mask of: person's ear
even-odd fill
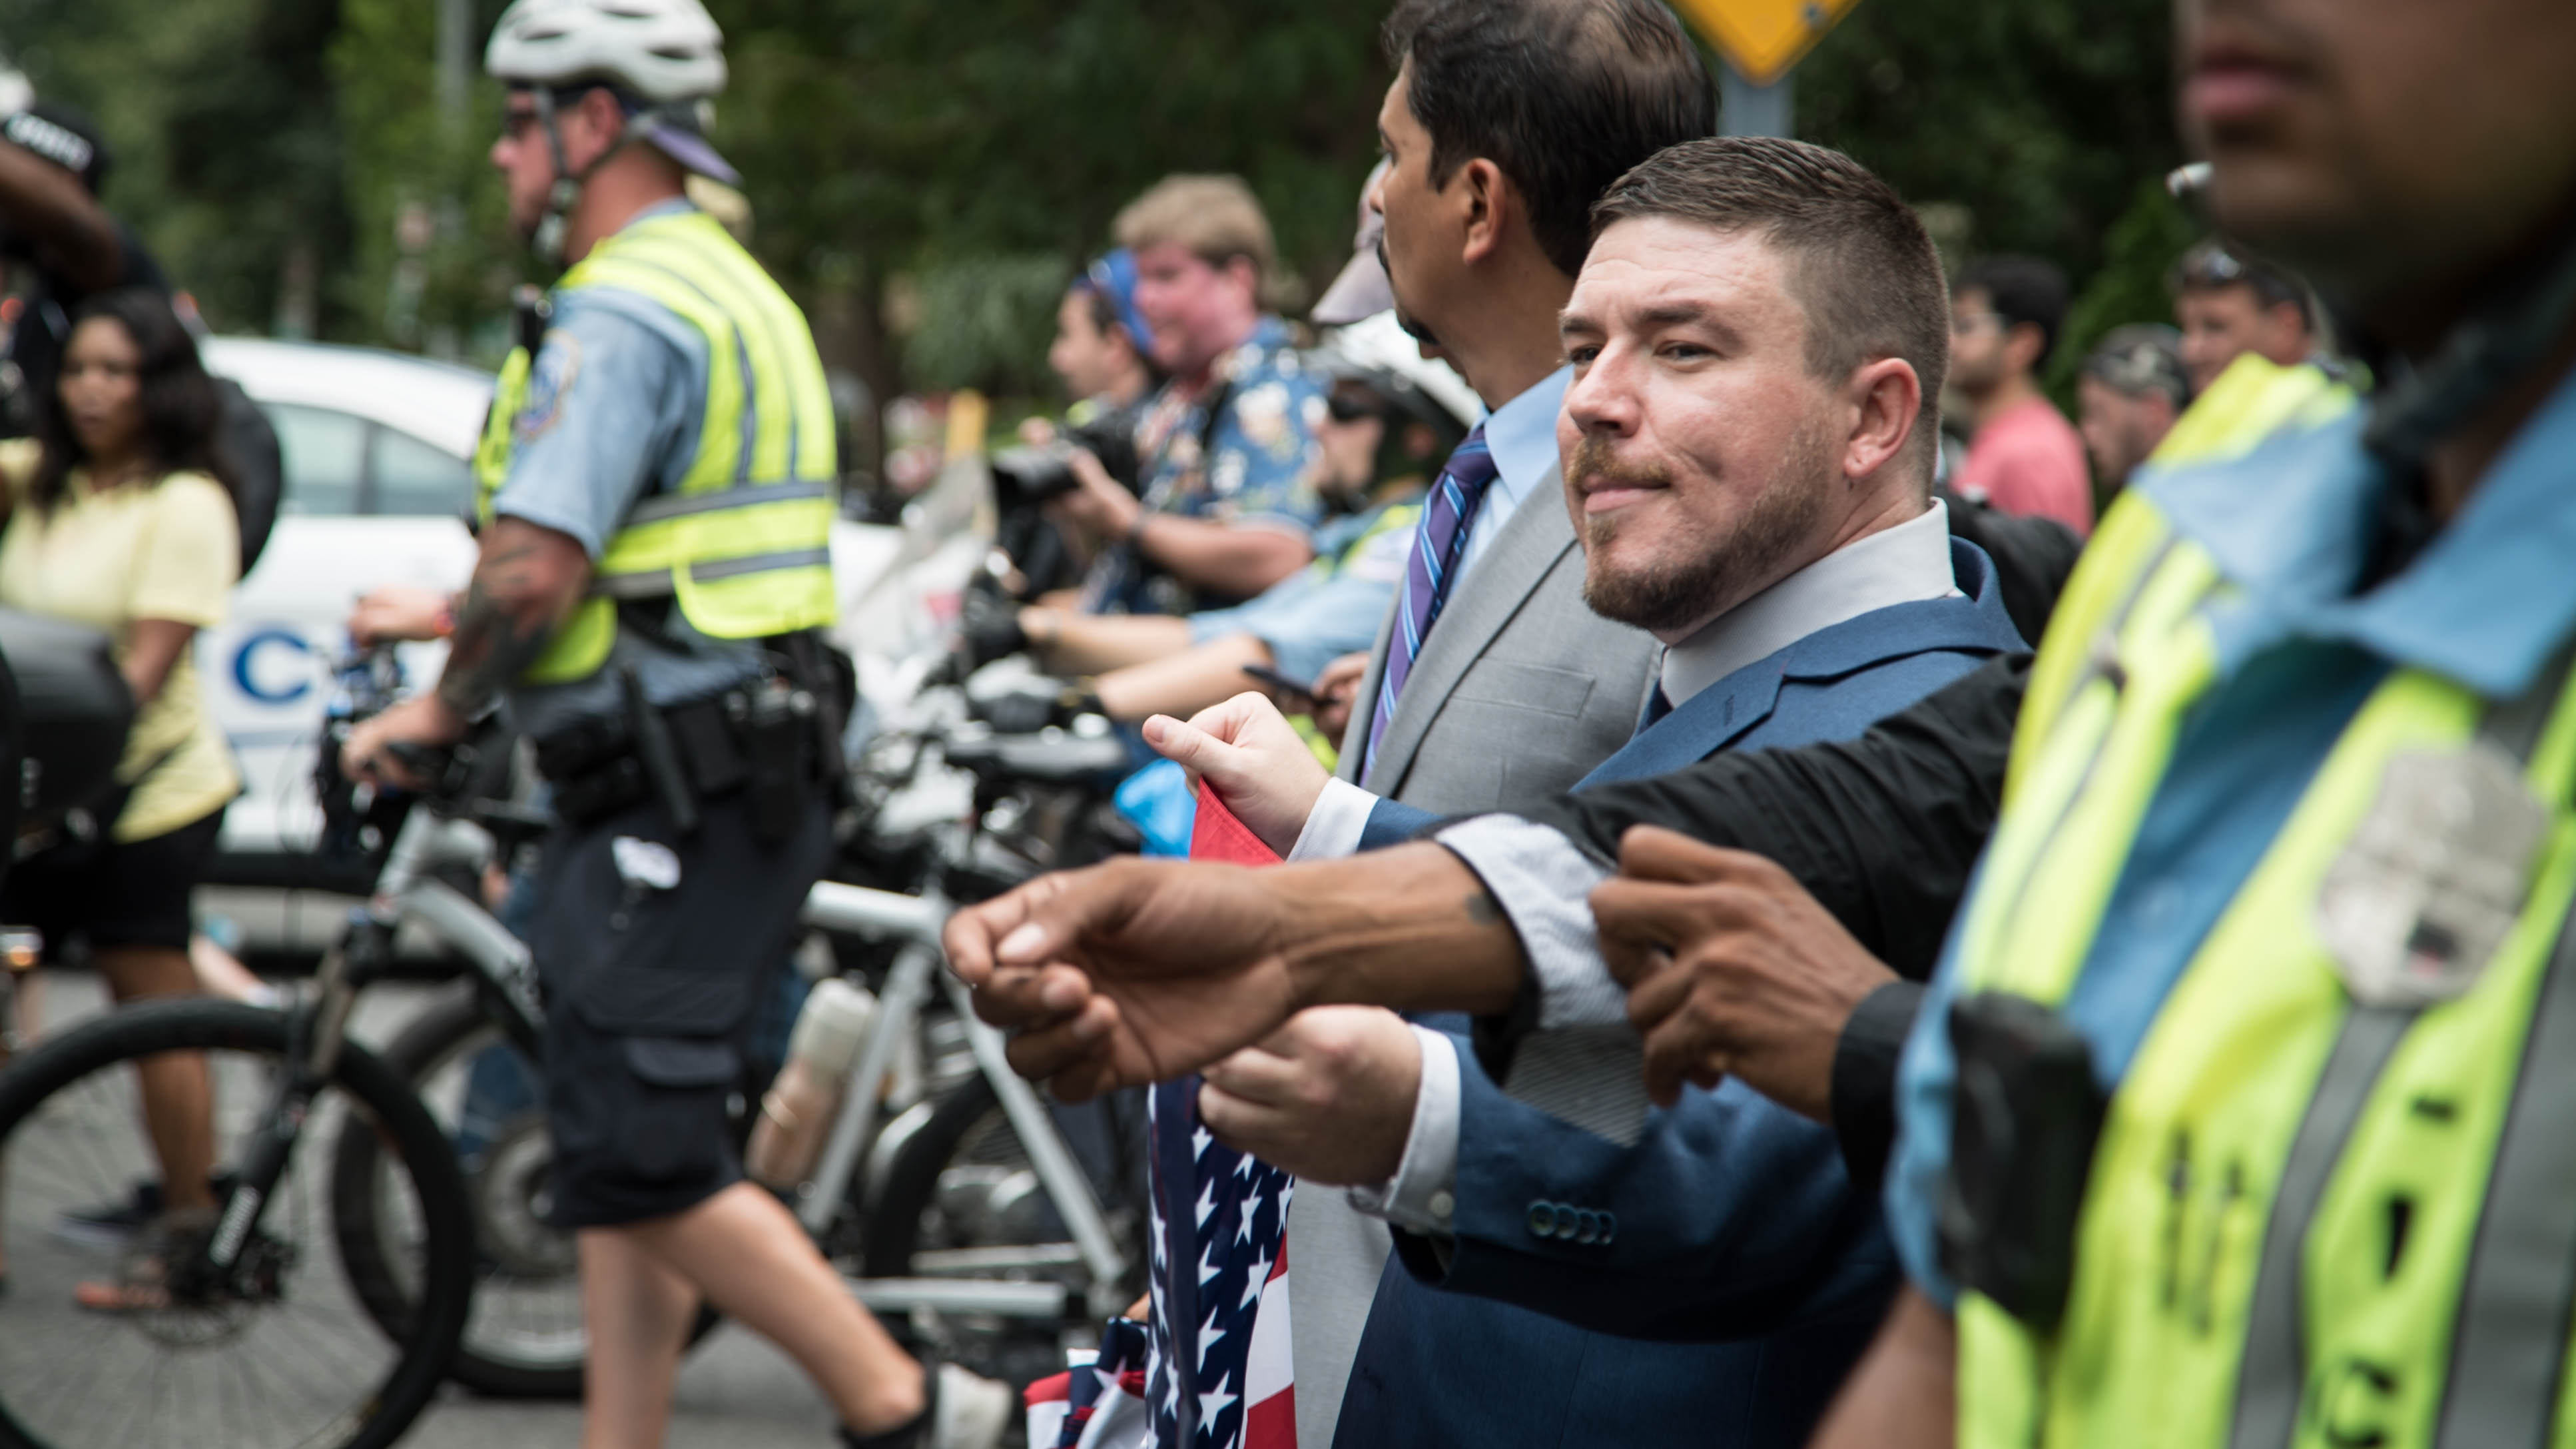
[[[2047,345],[2046,335],[2036,323],[2023,322],[2010,325],[2005,343],[2014,370],[2035,372]]]
[[[1228,259],[1222,270],[1228,282],[1237,288],[1257,309],[1260,299],[1260,274],[1256,263],[1248,256],[1237,255]]]
[[[1463,163],[1452,180],[1452,187],[1443,191],[1458,211],[1462,234],[1462,260],[1471,265],[1497,253],[1501,248],[1515,203],[1506,177],[1492,161],[1479,157]]]
[[[1848,425],[1839,462],[1844,477],[1857,481],[1872,477],[1906,449],[1919,420],[1924,391],[1912,365],[1901,358],[1889,357],[1867,362],[1853,372],[1845,397]]]

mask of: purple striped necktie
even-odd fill
[[[1459,566],[1470,524],[1498,472],[1480,423],[1455,450],[1425,504],[1406,569],[1404,590],[1366,742],[1363,766],[1373,760],[1411,669],[1448,596]]]

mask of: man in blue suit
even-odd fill
[[[2021,649],[1983,554],[1952,542],[1930,490],[1935,408],[1948,343],[1946,294],[1931,243],[1898,197],[1845,156],[1796,142],[1732,140],[1678,145],[1628,173],[1596,210],[1596,239],[1562,321],[1573,376],[1559,426],[1568,504],[1586,551],[1585,599],[1595,611],[1645,629],[1668,646],[1637,736],[1590,778],[1625,779],[1676,769],[1719,750],[1847,739],[1999,652]],[[1353,1367],[1336,1444],[1797,1444],[1860,1349],[1895,1280],[1874,1207],[1849,1189],[1831,1133],[1730,1083],[1649,1115],[1641,1091],[1560,1100],[1551,1082],[1601,1079],[1598,1056],[1636,1049],[1625,1029],[1535,1036],[1498,1081],[1460,1039],[1360,1007],[1301,1014],[1299,1050],[1255,1046],[1208,1064],[1200,1112],[1216,1134],[1317,1184],[1338,1183],[1401,1230]],[[1426,818],[1317,775],[1283,745],[1285,729],[1248,699],[1159,732],[1259,833],[1303,860],[1414,832]],[[1511,912],[1513,874],[1585,868],[1559,835],[1502,816],[1442,833]],[[1083,922],[1085,882],[1073,876],[1042,887],[1057,929]],[[1170,1045],[1138,1070],[1176,1069]]]

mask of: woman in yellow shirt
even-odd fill
[[[217,624],[240,571],[238,526],[215,444],[220,402],[191,339],[161,295],[136,288],[96,296],[77,311],[53,396],[38,400],[37,438],[0,446],[0,481],[8,515],[0,540],[0,604],[88,624],[108,633],[139,708],[116,780],[127,792],[99,848],[48,852],[19,865],[0,888],[0,921],[39,927],[52,949],[81,936],[118,1001],[190,992],[190,895],[240,781],[223,738],[206,710],[189,648],[198,630]],[[210,1095],[202,1057],[172,1054],[141,1068],[145,1121],[165,1173],[163,1232],[203,1231],[212,1224]],[[159,1297],[148,1276],[157,1254],[134,1254],[140,1278],[81,1287],[83,1303],[112,1310]]]

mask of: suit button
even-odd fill
[[[1582,1210],[1577,1215],[1575,1242],[1588,1245],[1597,1241],[1600,1231],[1599,1214],[1590,1210]]]
[[[1432,1216],[1443,1222],[1449,1221],[1454,1214],[1455,1206],[1453,1194],[1445,1189],[1433,1192],[1426,1204]]]
[[[1601,1214],[1603,1224],[1600,1241],[1605,1246],[1615,1239],[1617,1232],[1616,1214],[1605,1212]]]
[[[1533,1235],[1543,1238],[1554,1236],[1556,1227],[1556,1213],[1554,1205],[1545,1201],[1537,1201],[1531,1205],[1527,1221],[1529,1230]]]
[[[1556,1233],[1557,1238],[1572,1241],[1578,1234],[1584,1211],[1567,1204],[1559,1204]]]

